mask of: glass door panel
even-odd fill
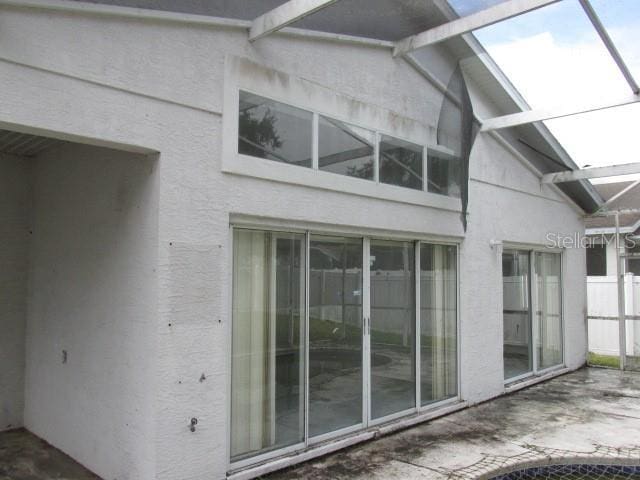
[[[308,416],[310,437],[316,436],[361,424],[363,420],[363,331],[362,324],[363,243],[361,239],[338,238],[312,235],[310,242],[309,303],[309,412]]]
[[[305,235],[278,233],[236,229],[234,233],[233,252],[233,301],[231,411],[231,456],[233,461],[302,442],[305,438],[304,419],[304,384],[305,260]]]
[[[537,336],[537,351],[538,369],[545,369],[562,364],[563,358],[561,279],[561,255],[557,253],[536,252],[534,269],[536,284],[536,306],[535,310],[536,314],[538,335]]]
[[[415,407],[416,370],[415,331],[416,320],[415,313],[415,267],[414,244],[409,242],[400,242],[371,240],[370,245],[370,390],[371,419],[377,419]]]
[[[504,364],[504,379],[510,379],[533,371],[531,334],[530,289],[530,277],[529,252],[523,251],[508,251],[504,250],[502,258],[503,278],[503,306],[504,336],[503,352]]]
[[[421,406],[457,396],[457,261],[456,246],[425,244],[420,244],[420,356]]]

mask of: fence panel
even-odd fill
[[[615,276],[604,276],[600,277],[587,277],[588,313],[588,323],[589,351],[596,354],[605,355],[619,356],[619,327],[617,297],[617,281]],[[640,353],[640,279],[629,273],[625,278],[626,342],[626,348],[629,365],[637,364]]]

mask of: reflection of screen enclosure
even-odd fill
[[[319,119],[318,158],[318,165],[320,170],[372,180],[374,176],[374,158],[375,132],[364,129],[322,116]]]
[[[240,93],[238,153],[300,166],[311,167],[312,161],[312,113],[256,95],[245,92]]]

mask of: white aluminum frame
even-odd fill
[[[587,102],[581,105],[563,105],[550,108],[531,110],[490,118],[483,120],[480,131],[485,132],[518,126],[548,120],[588,113],[617,107],[640,102],[640,95],[636,94],[627,94],[616,99],[590,103]]]
[[[566,171],[546,174],[542,176],[541,183],[545,184],[558,183],[587,179],[609,177],[614,176],[634,174],[640,174],[640,162],[631,163],[607,166],[603,167],[595,167],[571,171]],[[627,192],[625,191],[618,194],[615,198]],[[614,200],[610,200],[602,205],[604,206]]]
[[[338,0],[289,0],[289,1],[275,8],[255,19],[252,23],[249,32],[249,41],[252,42],[264,37],[285,27],[288,25],[331,5]]]
[[[397,42],[394,47],[393,56],[401,56],[417,49],[438,43],[443,41],[514,17],[557,2],[558,0],[509,0],[469,15],[453,20],[447,23],[418,34],[408,37]]]
[[[453,151],[441,145],[433,145],[387,130],[363,125],[348,119],[288,101],[277,98],[270,94],[266,94],[245,88],[239,88],[237,92],[238,98],[241,91],[253,94],[284,105],[306,111],[312,115],[312,136],[311,154],[312,164],[311,168],[271,160],[239,153],[236,146],[237,162],[257,162],[249,167],[254,176],[261,178],[271,178],[270,172],[285,170],[292,172],[286,175],[277,173],[283,177],[283,181],[289,182],[288,177],[292,177],[291,183],[307,184],[304,180],[305,172],[312,171],[323,176],[329,175],[328,179],[331,185],[337,185],[343,182],[355,182],[359,188],[355,188],[351,191],[342,187],[336,188],[323,188],[334,189],[342,192],[360,194],[367,182],[377,185],[377,190],[393,189],[395,198],[389,198],[384,191],[370,195],[379,198],[402,201],[437,208],[451,209],[452,205],[442,206],[428,200],[443,199],[450,199],[455,203],[459,203],[459,197],[435,193],[428,190],[428,181],[427,160],[429,151],[437,152],[441,156],[453,159],[458,159]],[[319,120],[320,116],[338,121],[342,123],[369,131],[374,134],[374,175],[372,179],[365,179],[343,175],[319,169]],[[380,161],[380,144],[383,135],[422,147],[422,189],[415,189],[381,182],[379,177]],[[415,202],[399,198],[413,196],[417,193],[423,197],[422,201]],[[267,162],[265,167],[266,171],[263,175],[257,174],[259,168],[263,162]],[[234,139],[238,139],[237,126]],[[222,170],[233,172],[232,168]]]
[[[370,131],[386,135],[450,155],[454,153],[442,146],[436,146],[435,129],[410,118],[403,117],[402,127],[395,127],[389,119],[399,116],[385,108],[363,102],[360,111],[369,112],[358,118],[349,118],[349,110],[346,106],[352,104],[354,99],[298,77],[274,70],[239,57],[227,56],[225,64],[224,103],[222,146],[222,172],[275,181],[408,204],[423,206],[460,213],[461,201],[456,197],[429,192],[425,186],[427,179],[423,178],[423,189],[419,190],[379,182],[379,134],[374,149],[374,181],[334,173],[312,168],[307,168],[238,153],[238,107],[240,90],[278,102]],[[276,72],[288,78],[289,90],[278,89],[262,78],[261,71],[267,79],[269,74]],[[241,76],[242,69],[250,65],[254,74],[250,78]],[[327,111],[326,95],[332,95],[336,100]],[[426,164],[426,155],[422,156]],[[425,177],[426,168],[422,170]]]
[[[529,286],[528,290],[529,304],[530,344],[532,366],[531,370],[518,376],[507,378],[503,381],[505,387],[509,387],[525,379],[536,377],[558,370],[566,368],[566,344],[565,311],[565,277],[564,279],[565,267],[564,265],[566,256],[563,249],[549,248],[520,243],[514,243],[504,242],[501,254],[506,251],[515,251],[526,252],[529,260]],[[538,325],[539,321],[533,307],[537,304],[537,299],[538,291],[537,282],[534,282],[535,266],[535,257],[536,253],[551,253],[560,255],[560,290],[561,332],[562,356],[561,363],[542,369],[539,368],[539,361],[537,347],[539,333]],[[504,312],[503,314],[503,329],[504,327]],[[500,263],[502,266],[502,259]]]
[[[628,84],[634,94],[638,94],[640,92],[640,88],[609,35],[607,31],[589,0],[579,0],[580,4],[609,52]]]
[[[228,299],[229,337],[227,350],[228,364],[227,384],[229,394],[227,400],[227,472],[234,472],[290,454],[303,451],[311,447],[334,440],[338,441],[360,432],[364,434],[368,429],[393,422],[396,420],[430,412],[461,402],[461,388],[462,384],[460,363],[461,355],[460,271],[460,240],[429,235],[417,240],[411,234],[401,233],[391,236],[380,235],[374,232],[348,233],[328,229],[288,226],[284,227],[273,222],[255,222],[237,219],[231,220],[229,233],[230,251],[233,251],[233,235],[235,229],[264,231],[279,234],[303,234],[305,239],[305,285],[304,296],[305,300],[304,343],[305,378],[304,401],[304,441],[288,446],[267,451],[263,453],[232,462],[230,457],[231,433],[230,411],[231,407],[232,335],[232,324],[233,298]],[[362,239],[363,269],[362,293],[363,351],[363,402],[362,423],[313,437],[309,437],[308,424],[308,414],[309,386],[308,382],[309,354],[309,274],[310,242],[313,235],[322,236],[357,238]],[[416,300],[415,320],[416,324],[416,350],[415,354],[416,370],[416,394],[414,407],[376,419],[371,419],[370,344],[370,239],[411,242],[414,249],[414,284]],[[422,406],[420,396],[420,351],[419,347],[420,305],[420,274],[420,246],[425,243],[456,246],[456,362],[457,391],[455,396]],[[233,255],[229,255],[229,283],[233,289]]]

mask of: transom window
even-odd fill
[[[328,116],[289,105],[245,91],[240,91],[239,98],[238,143],[238,153],[245,155],[335,174],[359,178],[364,180],[450,196],[459,197],[460,187],[460,172],[459,161],[454,155],[443,153],[438,149],[428,155],[426,146],[370,129],[361,127]]]

